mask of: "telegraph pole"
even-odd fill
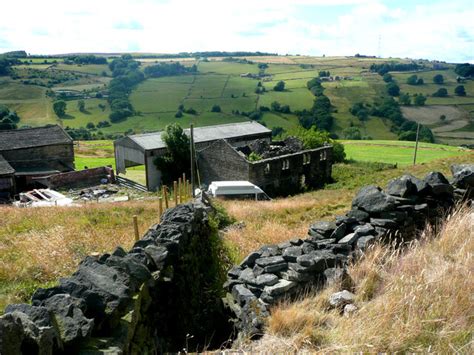
[[[413,165],[417,164],[416,163],[417,154],[418,146],[419,137],[420,123],[418,123],[417,128],[416,137],[416,141],[414,155]]]
[[[191,167],[190,165],[191,171],[191,184],[192,196],[194,199],[195,195],[195,191],[194,184],[195,186],[194,177],[194,144],[193,129],[193,125],[191,122],[190,129],[190,154],[191,158],[190,161]]]

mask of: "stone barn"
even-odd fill
[[[37,182],[39,178],[50,175],[74,170],[74,157],[73,140],[61,127],[57,125],[52,126],[4,131],[0,131],[0,195],[12,195],[19,191],[37,186]]]
[[[161,173],[156,167],[154,163],[155,158],[165,153],[167,149],[165,144],[161,138],[161,132],[150,133],[126,136],[114,142],[116,169],[117,174],[125,174],[128,167],[145,165],[146,181],[146,187],[152,191],[158,189],[161,183]],[[271,141],[271,130],[256,122],[251,121],[249,122],[244,122],[194,128],[194,139],[196,150],[202,149],[219,140],[225,139],[227,143],[233,147],[238,147],[245,146],[254,141],[258,140]],[[185,129],[186,134],[190,134],[189,129]]]
[[[308,188],[318,187],[331,180],[332,166],[332,146],[326,146],[314,149],[305,150],[301,142],[297,138],[289,137],[285,141],[277,142],[255,141],[246,146],[235,147],[225,140],[218,140],[197,152],[199,169],[202,183],[208,185],[213,181],[238,180],[250,181],[261,188],[271,196],[294,194]]]

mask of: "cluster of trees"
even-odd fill
[[[61,118],[62,116],[63,118],[66,114],[67,103],[63,100],[58,100],[53,103],[53,109],[56,115]]]
[[[399,103],[407,106],[411,105],[412,101],[410,94],[406,93],[401,93],[400,88],[394,79],[388,72],[383,75],[383,79],[386,83],[386,89],[389,96],[395,97],[399,97]],[[413,94],[413,104],[416,106],[423,106],[427,98],[421,94]],[[414,74],[407,79],[407,83],[411,85],[423,85],[423,79],[419,78]]]
[[[172,63],[160,63],[156,65],[146,67],[144,70],[146,76],[149,77],[154,77],[154,78],[166,76],[179,75],[190,73],[197,73],[197,66],[195,65],[188,67],[184,66],[178,62],[174,62]]]
[[[291,113],[291,110],[289,105],[281,105],[279,102],[275,101],[271,103],[271,110],[276,112],[288,114]],[[261,111],[265,111],[267,108],[264,106],[263,106],[259,108]]]
[[[466,96],[466,94],[465,87],[463,85],[459,85],[455,88],[454,93],[458,96]]]
[[[440,85],[444,83],[444,79],[443,75],[439,74],[438,74],[433,77],[433,82],[436,84]]]
[[[318,78],[314,78],[307,82],[307,88],[311,91],[314,96],[318,96],[323,95],[324,88],[323,87],[320,80]]]
[[[414,62],[410,63],[406,63],[390,62],[392,63],[373,64],[369,67],[372,72],[376,72],[382,76],[390,71],[409,71],[418,70],[422,68],[423,66],[418,64]]]
[[[392,128],[398,135],[400,140],[415,140],[417,126],[416,122],[410,121],[405,118],[402,113],[398,102],[391,97],[387,97],[375,101],[370,111],[370,115],[389,119],[393,124]],[[433,134],[429,128],[422,126],[420,128],[420,140],[427,142],[434,142],[434,138]],[[423,95],[417,95],[416,97]]]
[[[436,92],[431,95],[434,97],[446,97],[448,96],[448,92],[446,88],[439,88]]]
[[[10,58],[25,58],[28,56],[26,52],[27,51],[21,50],[17,50],[19,51],[12,51],[3,53],[4,56]]]
[[[0,105],[0,130],[7,130],[16,129],[18,128],[17,124],[19,123],[20,119],[16,112],[8,110],[10,109],[4,105]]]
[[[412,75],[408,77],[406,83],[410,85],[423,85],[424,83],[424,81],[422,77],[418,78],[418,76],[416,75]]]
[[[262,93],[266,92],[266,89],[265,88],[260,81],[259,81],[255,90],[255,93],[258,94],[264,94]]]
[[[221,60],[224,62],[233,62],[241,64],[254,64],[254,62],[245,58],[239,58],[229,57],[225,57],[225,58]]]
[[[427,97],[420,93],[416,94],[414,94],[412,98],[409,93],[401,93],[399,96],[399,102],[400,104],[405,106],[409,106],[413,103],[416,106],[422,106],[426,103]]]
[[[118,122],[126,119],[134,114],[133,108],[129,100],[129,96],[133,87],[144,80],[145,76],[139,69],[140,63],[134,60],[132,56],[127,54],[115,59],[108,65],[114,78],[109,82],[109,94],[108,101],[110,105],[111,111],[109,118],[112,123]]]
[[[332,110],[332,106],[329,98],[324,95],[324,90],[318,78],[307,81],[307,88],[316,96],[312,108],[309,110],[295,111],[296,115],[298,116],[300,125],[305,128],[308,129],[314,126],[321,130],[327,131],[329,132],[333,124],[333,118],[331,114]]]
[[[165,142],[167,149],[166,153],[162,156],[158,157],[153,162],[162,173],[162,180],[165,185],[169,185],[184,173],[189,176],[190,170],[190,144],[189,139],[180,125],[175,123],[166,126],[164,131],[161,136],[162,140]]]
[[[474,76],[474,64],[464,63],[465,64],[460,64],[456,65],[455,69],[455,73],[462,77],[470,77]]]
[[[363,137],[360,131],[360,129],[354,126],[351,126],[343,130],[343,135],[345,139],[356,140],[360,140],[364,139],[365,140],[371,139],[371,137]]]
[[[447,97],[448,95],[448,90],[445,88],[439,88],[436,92],[431,95],[434,97]],[[466,94],[465,87],[462,85],[458,85],[454,90],[454,94],[458,96],[466,96]]]
[[[107,64],[107,59],[104,57],[100,57],[93,55],[75,55],[73,56],[69,56],[64,59],[64,63],[67,64],[79,64],[83,65],[92,64]]]
[[[66,127],[65,130],[71,137],[74,140],[98,140],[103,139],[114,140],[120,138],[124,136],[123,134],[104,134],[103,132],[99,131],[94,132],[95,128],[88,129],[84,127],[76,128]],[[92,128],[91,122],[87,125]],[[110,125],[109,121],[102,121],[105,122]],[[98,123],[95,127],[100,128]]]
[[[0,55],[0,76],[6,75],[10,75],[10,66],[12,65],[19,64],[19,60],[15,58],[8,57],[4,55]]]
[[[320,79],[322,77],[329,77],[330,75],[330,71],[326,71],[322,70],[324,71],[319,71],[318,76],[319,74]]]
[[[358,102],[353,105],[349,110],[351,114],[359,118],[360,121],[366,121],[369,117],[369,109],[370,109],[367,104],[367,106],[362,102]],[[354,138],[349,138],[352,139],[356,139]]]
[[[285,90],[285,82],[283,81],[279,81],[274,87],[274,91],[276,91],[281,92]]]
[[[195,109],[191,107],[186,109],[183,104],[181,104],[178,106],[178,110],[175,115],[176,118],[180,118],[183,117],[184,112],[185,113],[193,115],[197,115],[198,113]]]

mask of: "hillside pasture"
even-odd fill
[[[102,76],[104,72],[108,77],[112,74],[107,64],[87,64],[82,65],[72,64],[66,64],[63,63],[54,65],[55,70],[69,71],[78,73],[82,73],[90,75],[95,75]]]
[[[283,105],[289,105],[292,111],[297,110],[309,109],[313,106],[314,97],[310,91],[306,88],[287,89],[281,92],[273,91],[273,87],[271,87],[265,82],[265,87],[269,90],[262,95],[260,95],[259,102],[259,106],[265,106],[270,107],[272,102],[276,101]]]
[[[245,93],[246,96],[254,95],[255,90],[259,81],[254,79],[249,78],[245,78],[230,76],[221,95],[224,97],[232,97],[232,95],[235,97],[241,97]]]
[[[58,122],[57,118],[52,109],[52,102],[45,98],[40,100],[16,101],[10,101],[10,103],[3,103],[11,110],[16,111],[21,119],[19,125],[20,127],[24,125],[33,126],[40,126],[50,124],[54,124]],[[0,99],[0,105],[2,102]]]
[[[345,150],[347,158],[359,161],[376,162],[380,162],[394,164],[401,166],[405,166],[413,164],[415,142],[374,140],[368,141],[360,141],[342,140]],[[461,156],[472,156],[472,153],[465,149],[445,145],[425,143],[419,143],[417,158],[417,164],[427,163],[433,160]]]
[[[222,75],[209,74],[205,75],[196,75],[196,79],[193,84],[190,91],[188,98],[196,99],[205,98],[219,98],[221,97],[228,79],[229,79],[229,75]]]
[[[185,108],[193,108],[200,113],[209,112],[211,111],[212,106],[217,105],[221,107],[222,112],[230,114],[233,110],[246,111],[244,112],[254,111],[256,107],[257,95],[254,94],[249,96],[232,98],[228,97],[223,98],[201,99],[185,99],[183,102]]]
[[[210,61],[208,62],[200,61],[198,65],[198,71],[201,73],[213,73],[231,75],[237,76],[244,73],[249,73],[258,74],[259,70],[257,64],[243,64],[235,62],[217,61]]]
[[[174,82],[170,80],[166,81],[161,79],[149,79],[140,84],[132,93],[130,97],[132,104],[136,110],[146,113],[171,112],[176,112],[179,106],[182,102],[184,98],[189,92],[191,83],[182,81]],[[185,80],[191,80],[192,76],[184,76]]]
[[[274,127],[279,127],[283,128],[287,132],[297,128],[299,125],[298,118],[294,115],[269,112],[265,112],[263,116],[262,121],[266,126],[271,128]]]
[[[98,122],[103,121],[108,121],[108,118],[111,111],[109,105],[105,99],[97,99],[87,99],[83,100],[85,104],[85,108],[84,112],[79,111],[78,106],[78,100],[72,100],[66,101],[67,105],[66,112],[66,118],[61,119],[62,123],[64,127],[78,128],[82,127],[86,127],[87,123],[91,122],[97,125]],[[98,105],[100,104],[105,106],[105,110],[102,110]]]
[[[27,85],[16,82],[10,81],[4,81],[0,83],[0,102],[10,100],[31,100],[40,99],[44,98],[46,90],[44,87],[37,86],[33,85]]]

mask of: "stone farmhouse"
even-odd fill
[[[74,170],[74,157],[73,140],[59,125],[42,127],[4,131],[0,131],[0,198],[8,198],[12,196],[17,192],[31,187],[35,187],[36,181],[42,177]]]
[[[331,176],[332,160],[332,146],[309,150],[304,150],[300,141],[296,145],[294,141],[272,142],[271,130],[256,122],[245,122],[194,128],[194,137],[200,181],[204,185],[208,185],[213,181],[221,181],[242,180],[249,181],[259,186],[272,195],[279,195],[297,192],[302,186],[315,187],[329,180]],[[161,139],[161,132],[151,133],[127,136],[114,142],[116,166],[116,174],[125,174],[127,168],[140,165],[145,165],[146,177],[146,187],[152,191],[160,187],[161,183],[161,173],[154,164],[155,158],[166,153],[166,145]],[[259,160],[253,161],[251,156],[252,152],[260,156]],[[189,136],[189,129],[184,130]]]

